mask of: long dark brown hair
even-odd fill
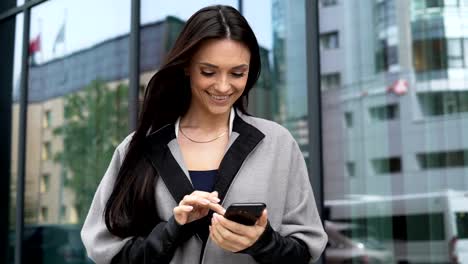
[[[156,209],[155,193],[156,172],[144,156],[144,150],[146,136],[149,131],[155,131],[168,124],[174,123],[179,116],[183,116],[188,110],[191,99],[190,79],[184,74],[184,68],[189,65],[190,60],[201,44],[208,39],[230,39],[242,42],[251,52],[248,78],[244,92],[234,105],[241,112],[246,113],[249,92],[259,77],[260,71],[260,58],[258,42],[251,28],[245,18],[235,9],[229,6],[216,5],[203,8],[189,18],[158,72],[152,77],[145,92],[144,100],[137,128],[129,144],[128,150],[118,174],[111,194],[105,209],[105,223],[110,232],[118,237],[139,236],[146,236],[159,221]]]

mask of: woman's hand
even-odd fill
[[[266,208],[261,216],[253,226],[247,226],[228,220],[218,213],[213,214],[212,223],[210,227],[210,237],[217,245],[226,250],[233,252],[241,251],[253,245],[263,233],[266,227],[268,218]]]
[[[186,195],[180,202],[178,206],[173,209],[175,219],[179,225],[183,225],[202,218],[207,215],[210,209],[217,213],[224,214],[224,209],[219,203],[218,193],[215,191],[210,193],[201,191],[195,191],[189,195]]]

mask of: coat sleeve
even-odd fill
[[[132,239],[131,237],[123,239],[110,233],[105,223],[104,216],[104,211],[107,201],[111,195],[114,183],[122,163],[124,154],[130,139],[126,138],[117,148],[114,153],[110,163],[96,191],[91,205],[81,231],[81,237],[89,257],[95,262],[101,264],[106,264],[110,263],[112,258],[119,252],[126,242]]]
[[[168,263],[171,261],[175,251],[178,246],[189,238],[193,234],[193,230],[191,230],[190,224],[186,225],[178,225],[173,216],[167,222],[163,221],[158,224],[147,237],[134,237],[126,242],[119,252],[113,258],[111,262],[113,264],[144,263]]]
[[[133,237],[121,238],[110,233],[105,223],[104,215],[104,211],[107,201],[111,195],[114,184],[125,154],[127,146],[130,140],[130,135],[119,146],[114,153],[109,166],[97,189],[87,216],[81,231],[82,240],[88,255],[93,261],[99,264],[120,263],[150,263],[145,261],[157,259],[162,261],[157,263],[168,263],[172,257],[175,249],[181,241],[188,239],[191,233],[188,226],[179,226],[176,222],[173,217],[156,225],[147,237]]]
[[[284,213],[282,217],[282,222],[278,230],[273,230],[269,223],[263,233],[254,245],[242,252],[249,254],[260,263],[309,263],[318,259],[322,253],[326,245],[328,239],[320,219],[315,202],[313,193],[308,176],[306,164],[302,154],[297,143],[293,140],[291,147],[291,158],[289,162],[288,188]]]

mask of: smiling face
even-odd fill
[[[244,91],[247,81],[249,69],[250,55],[250,51],[245,45],[240,42],[228,39],[214,39],[205,41],[200,47],[194,55],[187,70],[190,77],[190,81],[192,96],[190,108],[193,110],[199,111],[214,115],[223,114],[227,113]]]

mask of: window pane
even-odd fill
[[[339,39],[338,32],[327,32],[329,33],[324,33],[320,35],[320,40],[321,48],[325,50],[330,49],[335,49],[339,48]]]
[[[372,162],[372,166],[373,164],[375,174],[381,174],[394,173],[401,172],[401,158],[399,157],[393,157],[389,158],[385,158],[373,159]]]
[[[426,0],[426,6],[427,8],[438,7],[443,7],[444,5],[444,0]]]
[[[468,212],[456,212],[455,214],[456,222],[457,226],[458,236],[460,239],[464,239],[468,238]]]
[[[463,46],[464,58],[464,66],[467,67],[468,67],[468,38],[466,38],[463,40],[464,48]],[[467,6],[468,8],[468,5]]]
[[[347,128],[349,128],[353,127],[353,114],[350,112],[345,112],[345,123]]]
[[[46,173],[44,174],[43,174],[41,178],[40,191],[41,193],[45,193],[49,192],[50,188],[50,175]]]
[[[87,214],[96,189],[104,174],[116,146],[128,133],[128,106],[127,101],[128,87],[128,47],[130,12],[130,1],[123,0],[115,1],[73,1],[57,0],[47,1],[32,8],[31,12],[28,104],[27,131],[24,252],[28,252],[22,260],[26,263],[84,263],[88,261],[80,236],[81,226]]]
[[[355,162],[346,162],[346,167],[347,173],[349,177],[353,177],[356,176],[355,173]]]
[[[388,105],[373,107],[370,108],[369,111],[371,118],[372,121],[383,121],[397,119],[399,114],[398,105],[392,104],[393,105]]]
[[[322,7],[329,7],[334,6],[338,4],[338,0],[320,0]]]
[[[339,2],[336,9],[319,9],[321,36],[336,31],[340,37],[340,46],[332,52],[321,50],[322,85],[327,82],[327,72],[340,73],[342,89],[332,90],[322,89],[322,124],[325,204],[328,217],[326,224],[332,246],[339,244],[338,235],[360,245],[362,252],[378,252],[379,256],[365,258],[369,263],[453,263],[455,256],[461,264],[468,253],[467,238],[459,238],[465,233],[461,226],[466,223],[461,212],[468,212],[468,140],[466,136],[468,129],[468,86],[465,42],[468,37],[464,29],[468,10],[459,6],[457,0],[414,0],[410,1],[384,0],[368,1],[351,0]],[[334,246],[326,250],[326,260],[332,262],[359,262],[364,260],[345,256],[353,249]],[[348,177],[354,171],[356,177]]]
[[[461,0],[445,0],[445,6],[450,7],[455,7],[459,6],[459,1]]]
[[[454,68],[464,67],[463,66],[463,57],[462,40],[460,39],[450,39],[446,42],[448,42],[447,46],[448,52],[447,50],[448,56],[448,63],[449,67]]]
[[[260,46],[266,55],[262,57],[262,70],[270,68],[272,73],[263,77],[268,81],[263,88],[262,84],[255,88],[255,99],[251,101],[252,105],[260,105],[268,102],[269,106],[263,113],[256,111],[256,115],[278,122],[287,128],[296,139],[306,159],[308,155],[307,88],[307,71],[306,59],[305,30],[305,1],[301,0],[296,1],[280,0],[263,0],[259,1],[244,1],[244,14],[251,25],[259,41]],[[265,15],[259,15],[259,10],[265,10]],[[268,91],[262,97],[263,89]]]
[[[441,168],[468,167],[468,149],[464,150],[459,150],[439,152],[421,153],[420,152],[417,156],[420,168],[422,169]]]
[[[434,116],[461,114],[467,113],[468,111],[467,103],[468,103],[468,91],[454,92],[422,92],[418,94],[418,99],[419,107],[423,116],[429,117]]]
[[[336,89],[340,88],[341,84],[341,78],[340,73],[326,73],[328,74],[323,74],[321,77],[321,89],[324,90],[332,89]]]

